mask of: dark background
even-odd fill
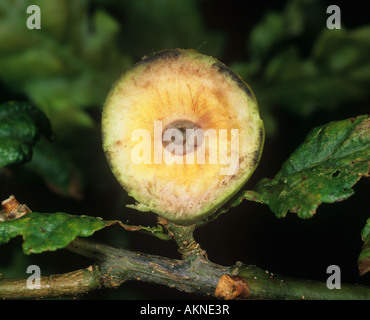
[[[369,181],[364,179],[354,186],[355,194],[346,201],[332,204],[322,204],[313,218],[304,220],[291,213],[285,219],[277,219],[267,206],[246,202],[195,231],[195,238],[207,252],[210,260],[223,265],[231,265],[238,261],[259,266],[273,273],[322,281],[327,280],[326,268],[333,264],[341,267],[342,282],[369,284],[369,274],[359,278],[356,262],[362,246],[360,233],[369,215]],[[115,41],[116,49],[126,55],[125,68],[151,52],[169,47],[191,47],[207,54],[211,54],[232,67],[235,62],[243,64],[253,59],[247,45],[251,31],[269,11],[281,12],[289,1],[189,1],[196,10],[181,11],[181,16],[169,18],[172,10],[145,11],[145,6],[141,9],[132,9],[128,1],[86,1],[83,12],[90,17],[98,10],[103,10],[119,23],[121,29]],[[4,199],[13,193],[21,203],[26,203],[33,211],[46,212],[62,211],[72,214],[84,214],[111,219],[120,219],[131,224],[155,225],[155,215],[141,213],[125,208],[125,204],[132,203],[111,173],[101,148],[100,126],[101,102],[94,104],[87,100],[80,104],[71,101],[91,119],[93,126],[56,122],[56,143],[69,157],[81,172],[82,197],[61,192],[56,193],[48,187],[43,176],[35,173],[26,166],[4,170],[0,174],[0,196]],[[250,188],[263,177],[274,177],[286,158],[294,151],[313,127],[334,120],[339,120],[369,112],[369,95],[348,103],[328,108],[319,105],[312,111],[303,115],[283,106],[264,109],[274,124],[268,125],[264,152],[259,166],[245,188]],[[43,274],[61,273],[87,266],[92,262],[63,250],[24,257],[21,250],[21,239],[15,239],[0,247],[0,271],[8,276],[24,277],[27,266],[31,264],[39,265]],[[123,232],[117,226],[97,232],[93,238],[113,245],[149,253],[180,258],[174,243],[160,240],[144,234]],[[308,59],[320,30],[326,29],[326,7],[334,3],[327,1],[315,1],[309,8],[306,32],[283,41],[268,54],[270,59],[277,52],[292,44],[298,48],[301,59]],[[131,299],[182,299],[203,298],[179,292],[173,289],[137,282],[130,282],[115,290],[106,290],[86,295],[82,298]],[[369,16],[362,1],[335,1],[340,6],[343,27],[350,30],[369,24]],[[23,82],[16,77],[11,77],[0,70],[0,102],[12,100],[31,100],[37,104],[40,100],[29,94]],[[245,79],[255,91],[258,101],[263,101],[264,78],[262,70]],[[110,70],[109,86],[125,69],[110,66],[110,61],[100,60],[97,53],[95,70]],[[59,46],[78,46],[78,42],[70,44],[68,36],[60,36]],[[0,50],[0,60],[15,54],[10,48]],[[57,115],[44,108],[52,120],[63,117],[63,107]],[[164,9],[168,1],[151,1]],[[38,105],[42,108],[46,105],[41,101]],[[24,71],[30,73],[32,78],[32,69]]]

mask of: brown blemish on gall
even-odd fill
[[[110,151],[106,151],[106,157],[109,162],[113,159],[113,152]]]
[[[227,300],[238,299],[244,299],[248,297],[250,293],[250,291],[244,279],[235,276],[223,275],[220,279],[216,288],[215,293],[215,297],[220,298]]]

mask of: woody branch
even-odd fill
[[[116,248],[82,239],[75,239],[67,248],[68,250],[92,259],[96,264],[84,269],[65,274],[42,277],[40,290],[31,290],[27,288],[26,279],[0,279],[0,298],[7,299],[32,298],[64,296],[73,296],[104,288],[115,288],[130,280],[149,282],[169,286],[178,290],[223,299],[370,299],[370,288],[356,285],[342,285],[341,290],[329,290],[325,283],[291,278],[275,275],[255,266],[238,263],[234,266],[226,267],[211,262],[202,254],[191,256],[181,260],[168,258]]]

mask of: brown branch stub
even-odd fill
[[[242,278],[234,276],[230,276],[225,274],[220,279],[217,285],[215,292],[215,297],[220,298],[227,300],[240,299],[245,299],[250,295],[250,291],[246,282]]]
[[[31,212],[31,210],[24,204],[20,204],[12,194],[10,197],[5,200],[1,202],[2,208],[1,212],[4,217],[4,220],[10,220],[17,219]]]
[[[19,206],[19,202],[17,201],[13,195],[12,194],[9,198],[3,201],[2,202],[2,207],[3,211],[7,214],[14,210],[15,209]]]

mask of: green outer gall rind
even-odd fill
[[[250,87],[238,76],[226,66],[214,58],[203,55],[193,50],[171,49],[173,50],[164,50],[144,58],[124,74],[116,81],[108,95],[104,106],[102,120],[102,132],[103,148],[106,154],[107,160],[113,173],[122,186],[126,189],[129,195],[139,202],[135,205],[128,206],[145,212],[151,211],[169,220],[178,224],[192,224],[204,220],[215,212],[232,198],[242,187],[250,177],[258,165],[262,152],[265,136],[263,123],[260,118],[257,101]],[[174,59],[178,57],[189,60],[193,63],[209,68],[213,68],[220,73],[225,80],[234,88],[237,95],[242,95],[247,98],[248,102],[244,107],[247,107],[254,127],[258,132],[258,140],[253,149],[253,154],[252,161],[245,167],[243,172],[223,190],[222,195],[216,199],[212,198],[209,202],[205,204],[196,212],[187,215],[177,216],[170,212],[166,212],[166,208],[158,208],[157,202],[156,207],[146,202],[139,190],[129,187],[130,172],[123,172],[110,153],[110,148],[115,138],[110,132],[110,118],[118,115],[112,113],[109,109],[117,95],[120,95],[120,89],[130,82],[135,74],[140,74],[148,65],[162,59]]]

